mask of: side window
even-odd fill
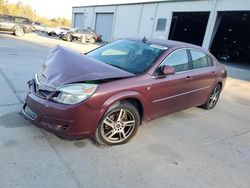
[[[26,20],[25,19],[17,17],[15,19],[15,23],[22,23]]]
[[[166,65],[170,66],[176,69],[174,70],[177,72],[179,72],[189,70],[188,58],[187,51],[185,50],[179,50],[175,52],[173,52],[168,58],[164,60],[163,64]]]
[[[10,17],[5,16],[1,16],[0,18],[0,22],[10,22],[11,21]]]
[[[213,66],[214,64],[212,59],[208,56],[207,55],[208,65],[209,66]]]
[[[199,51],[195,50],[190,50],[191,55],[192,59],[193,69],[204,68],[209,66],[208,63],[207,55]]]

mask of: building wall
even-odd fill
[[[217,15],[217,11],[250,10],[250,0],[200,0],[194,1],[190,0],[186,1],[185,0],[181,1],[166,1],[162,2],[142,3],[135,4],[113,5],[98,6],[80,7],[73,7],[73,18],[75,13],[80,12],[84,12],[85,18],[84,24],[84,28],[91,27],[95,30],[95,21],[96,13],[101,13],[110,12],[114,13],[113,27],[112,32],[112,40],[128,36],[142,36],[157,38],[163,38],[167,39],[169,35],[173,12],[197,12],[206,11],[210,12],[210,14],[203,43],[203,47],[209,48],[214,26],[216,19]],[[156,27],[158,18],[167,18],[166,31],[156,31]]]

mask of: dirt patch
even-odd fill
[[[86,141],[84,140],[78,140],[80,141],[75,141],[74,144],[76,147],[81,148],[85,147],[86,145]]]
[[[17,111],[15,111],[13,112],[7,113],[1,116],[0,117],[0,126],[6,127],[9,128],[13,128],[29,126],[30,125],[29,122],[27,122],[24,118],[19,115]]]

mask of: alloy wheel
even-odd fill
[[[19,27],[21,28],[17,28],[15,31],[15,35],[18,36],[23,36],[24,35],[24,31],[23,28]]]
[[[218,84],[214,89],[212,93],[209,98],[208,104],[210,108],[213,108],[216,104],[219,98],[220,92],[220,87]]]
[[[112,143],[118,143],[122,142],[128,138],[133,132],[135,128],[136,124],[136,121],[134,115],[129,111],[125,109],[119,109],[114,111],[113,111],[109,114],[106,116],[101,125],[101,134],[102,136],[107,142]]]

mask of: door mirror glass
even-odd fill
[[[161,71],[163,75],[170,75],[175,74],[175,68],[167,65],[163,65],[161,68]]]

